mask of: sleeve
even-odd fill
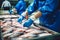
[[[43,15],[49,14],[57,9],[58,5],[58,0],[46,0],[46,1],[43,7],[38,9],[42,14]]]
[[[26,9],[26,3],[22,3],[20,9],[19,7],[19,12],[20,14],[24,12]]]
[[[37,0],[34,0],[28,7],[26,10],[27,10],[29,15],[34,12],[37,8]]]
[[[19,10],[19,9],[21,6],[21,1],[19,1],[16,5],[15,7],[18,12]]]

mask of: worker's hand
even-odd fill
[[[32,24],[36,19],[36,17],[34,15],[32,16],[24,23],[23,24],[24,27],[28,27],[32,25]]]
[[[32,25],[33,21],[32,19],[28,19],[23,25],[24,27],[28,27]]]
[[[22,23],[22,20],[26,17],[27,20],[28,18],[28,12],[26,11],[22,13],[18,20],[19,23]]]
[[[17,13],[17,11],[14,7],[13,9],[9,11],[10,14]]]
[[[10,9],[9,14],[12,14],[13,12],[13,10],[11,10]]]
[[[21,23],[22,23],[22,21],[25,17],[24,16],[20,16],[18,19],[18,22]]]

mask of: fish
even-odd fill
[[[9,34],[3,35],[3,38],[10,37],[8,36],[12,35],[12,33],[7,33]]]
[[[22,38],[32,38],[37,36],[35,35],[30,33],[26,33],[28,34],[25,34],[19,37]]]
[[[2,33],[4,35],[13,31],[13,27],[10,28],[6,30],[6,31]]]
[[[42,37],[51,35],[53,34],[47,33],[43,33],[38,35],[40,36],[38,37]]]

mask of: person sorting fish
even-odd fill
[[[18,22],[22,22],[22,20],[26,17],[24,16],[30,15],[34,13],[34,15],[30,16],[27,21],[24,22],[23,26],[26,27],[30,27],[37,18],[39,18],[40,22],[40,24],[41,24],[48,28],[57,32],[60,32],[60,10],[59,6],[60,2],[59,0],[34,0],[32,3],[27,9],[24,13],[24,15],[21,15],[20,20],[19,18]]]

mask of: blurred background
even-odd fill
[[[8,0],[11,4],[13,8],[15,6],[18,1],[19,0]],[[27,4],[27,6],[34,0],[25,0]],[[1,6],[4,0],[0,0],[0,9],[1,7]]]
[[[3,14],[4,14],[9,13],[5,10],[4,9],[2,6],[2,5],[5,0],[0,0],[0,15]],[[10,9],[13,9],[16,5],[18,2],[18,0],[6,0],[9,1],[11,5]],[[24,0],[26,3],[27,8],[29,4],[33,2],[33,0]],[[5,13],[5,12],[6,12],[7,13]]]

